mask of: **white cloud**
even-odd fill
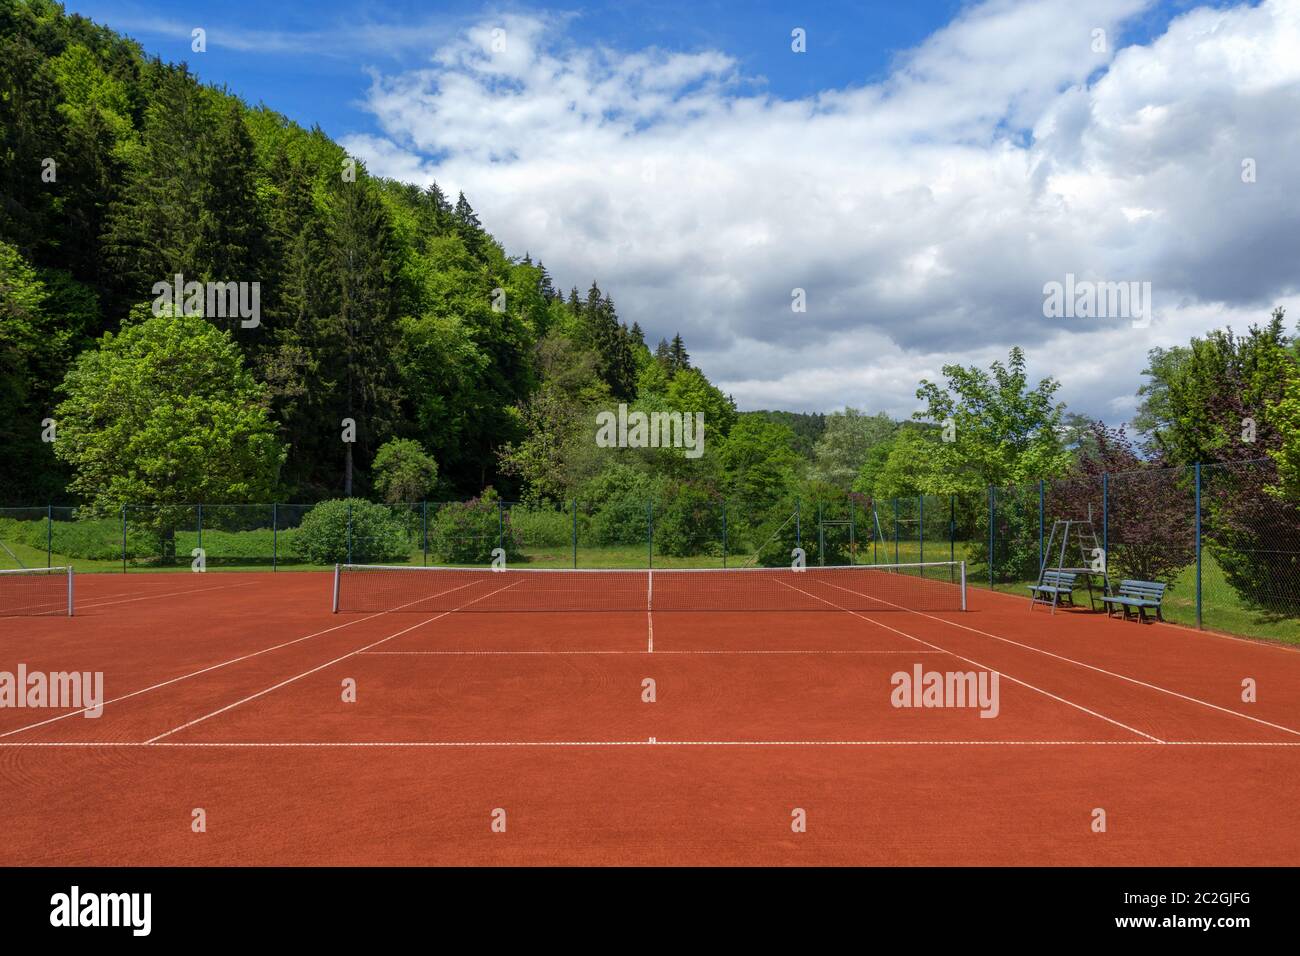
[[[354,57],[359,51],[374,56],[400,57],[404,54],[426,52],[437,47],[460,26],[452,17],[429,17],[417,23],[393,23],[358,18],[356,11],[349,11],[345,20],[310,29],[290,30],[271,30],[261,25],[249,27],[211,15],[198,16],[192,21],[169,18],[128,9],[112,18],[115,28],[134,35],[157,36],[190,42],[194,28],[203,28],[207,34],[207,45],[211,50],[226,49],[244,53],[296,56],[321,56],[343,59]],[[310,17],[313,23],[320,23],[320,17]]]
[[[728,51],[609,50],[574,47],[566,41],[564,18],[513,16],[479,24],[441,48],[426,68],[375,77],[366,102],[386,136],[344,138],[374,172],[466,191],[487,227],[514,252],[531,251],[565,285],[600,280],[624,316],[657,337],[681,330],[696,360],[746,407],[827,408],[849,403],[901,413],[913,409],[916,382],[950,362],[986,364],[1021,343],[1036,374],[1057,376],[1070,403],[1097,415],[1128,415],[1148,347],[1175,344],[1216,325],[1264,320],[1274,304],[1296,299],[1296,231],[1300,210],[1300,9],[1295,0],[1187,12],[1150,43],[1100,55],[1091,49],[1094,28],[1114,39],[1145,0],[994,0],[969,10],[902,57],[886,80],[789,101],[763,94]],[[1122,320],[1044,320],[1041,287],[1068,273],[1090,279],[1151,281],[1157,320],[1144,330]],[[796,317],[788,305],[793,287],[807,289],[809,312]],[[1258,183],[1240,181],[1245,158],[1258,162]],[[504,29],[505,52],[491,52],[494,28]]]

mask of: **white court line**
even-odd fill
[[[831,606],[926,646],[986,670],[995,671],[1008,680],[1109,723],[1155,742],[1162,742],[1160,739],[1093,710],[1059,696],[1014,677],[996,668],[989,667],[969,658],[943,648],[894,627],[878,622],[859,613],[839,606],[834,603],[788,583],[777,579],[778,583],[797,591]]]
[[[520,581],[516,581],[465,603],[457,608],[444,612],[389,635],[362,648],[355,650],[289,678],[263,690],[159,734],[144,742],[151,744],[173,734],[231,710],[239,706],[363,652],[439,619],[517,585]],[[429,600],[427,595],[419,600]],[[481,583],[480,579],[469,583]]]
[[[947,651],[915,650],[797,649],[788,650],[776,649],[721,649],[717,650],[699,649],[662,650],[574,650],[561,649],[557,650],[423,650],[401,651],[364,651],[361,656],[424,656],[428,655],[471,656],[497,655],[504,656],[523,655],[643,655],[649,653],[664,655],[904,655],[911,656],[931,654],[947,655]]]
[[[1282,643],[1266,639],[1249,637],[1225,633],[1211,629],[1199,628],[1174,621],[1165,620],[1151,622],[1154,626],[1180,630],[1201,637],[1224,639],[1258,647],[1266,647],[1294,654],[1300,652],[1300,646]],[[994,594],[1032,606],[1032,599],[1008,592],[991,589],[982,585],[973,586],[986,594]]]
[[[195,677],[338,630],[373,619],[389,612],[381,611],[316,632],[231,659],[173,678],[152,685],[106,701],[102,705],[104,707]],[[85,707],[12,730],[0,733],[0,739],[30,730],[85,713],[91,708]],[[470,585],[465,584],[433,596],[437,597]],[[428,600],[430,596],[424,596],[417,600]]]
[[[654,649],[653,642],[654,635],[653,630],[653,570],[647,571],[647,616],[648,638],[648,652],[652,654]]]
[[[909,609],[832,584],[837,589],[878,601],[923,617],[1050,657],[1177,698],[1300,737],[1300,731],[1256,717],[1119,673],[1013,640],[923,612]]]
[[[1276,741],[1192,741],[1136,740],[736,740],[653,740],[503,741],[379,741],[223,742],[215,741],[151,742],[118,741],[96,742],[59,741],[1,742],[0,748],[52,748],[91,749],[95,748],[186,749],[279,749],[468,748],[597,748],[630,747],[929,747],[1167,747],[1194,748],[1300,748],[1300,742]]]
[[[202,588],[197,588],[180,591],[166,592],[159,594],[150,594],[118,600],[106,601],[99,601],[91,603],[80,603],[76,604],[76,610],[109,606],[120,604],[166,597],[206,592],[216,590],[250,586],[262,582],[256,581],[248,581]]]

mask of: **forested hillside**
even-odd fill
[[[536,503],[581,500],[643,519],[647,502],[672,503],[685,530],[700,529],[703,503],[727,499],[757,513],[783,502],[962,494],[1085,472],[1107,432],[1060,404],[1056,380],[1030,381],[1022,349],[985,369],[945,364],[942,383],[920,381],[912,422],[850,408],[829,414],[739,411],[693,362],[673,316],[659,316],[648,330],[621,321],[612,295],[589,276],[564,293],[541,262],[546,250],[504,250],[463,195],[374,177],[319,129],[305,130],[269,108],[200,83],[187,67],[148,57],[137,44],[45,0],[0,0],[0,447],[0,498],[11,504],[69,503],[111,513],[126,503],[317,501],[342,495],[400,500],[462,500],[485,493]],[[1277,309],[1268,324],[1241,337],[1217,331],[1185,348],[1153,351],[1135,423],[1144,441],[1125,467],[1183,466],[1198,461],[1271,459],[1288,494],[1300,486],[1300,348]],[[596,439],[597,414],[618,408],[704,415],[705,443],[698,457],[674,448],[603,447]],[[212,283],[258,287],[256,320],[213,310]],[[177,278],[209,286],[207,298],[158,300]]]
[[[372,177],[319,129],[305,130],[274,111],[201,84],[187,67],[148,58],[137,44],[49,2],[4,0],[0,8],[0,285],[5,333],[0,379],[3,498],[10,501],[93,499],[99,491],[75,480],[88,457],[160,457],[119,465],[167,473],[175,495],[197,485],[233,501],[252,494],[311,501],[347,490],[350,453],[354,494],[370,494],[373,458],[385,443],[406,438],[436,462],[438,497],[468,497],[489,486],[515,496],[569,487],[591,471],[558,458],[589,407],[615,400],[652,405],[687,401],[708,412],[720,438],[735,410],[690,362],[680,337],[652,353],[640,328],[623,324],[610,295],[595,283],[562,294],[539,259],[509,255],[482,225],[467,196]],[[185,399],[187,376],[203,374],[176,354],[163,354],[156,330],[137,337],[144,364],[178,370],[169,382],[118,375],[124,360],[108,339],[152,319],[155,282],[170,282],[177,273],[187,281],[258,283],[261,320],[252,328],[233,318],[208,316],[254,381],[241,400],[260,405],[280,444],[273,487],[232,476],[228,489],[171,472],[212,466],[199,456],[183,465],[162,461],[188,434],[172,431],[153,446],[103,440],[98,433],[128,405],[148,408],[173,389]],[[70,401],[65,379],[96,389],[101,404]],[[68,426],[63,445],[47,439],[45,420]],[[102,374],[68,377],[98,353]],[[355,421],[355,442],[342,441],[343,420]],[[102,408],[106,389],[119,407]],[[88,419],[66,420],[78,408]]]

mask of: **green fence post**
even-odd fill
[[[47,568],[52,567],[52,503],[47,503]]]
[[[851,500],[849,508],[849,516],[850,564],[857,564],[856,553],[855,518],[856,510]]]
[[[202,550],[203,509],[202,503],[201,503],[197,505],[197,548]]]
[[[801,505],[799,499],[796,499],[795,504],[796,534],[796,547],[802,548],[801,533]]]
[[[1202,542],[1201,509],[1202,486],[1201,481],[1201,463],[1197,462],[1195,466],[1195,610],[1196,624],[1199,630],[1202,626]]]
[[[350,497],[347,504],[347,524],[346,541],[347,563],[352,565],[353,547],[353,537],[352,504]]]
[[[498,501],[498,548],[504,550],[504,501]]]
[[[899,562],[899,517],[900,511],[898,498],[894,498],[894,562],[896,566]]]
[[[956,532],[955,509],[955,494],[950,495],[950,517],[949,528],[950,550],[950,561],[955,561],[955,538]]]
[[[989,585],[992,590],[995,581],[994,564],[995,538],[995,524],[996,502],[994,486],[989,485],[988,490],[988,549]]]
[[[127,511],[128,505],[124,503],[122,507],[122,567],[123,573],[126,573],[127,567]]]
[[[876,565],[880,564],[878,551],[877,532],[880,531],[876,499],[872,497],[872,526],[870,530],[872,542],[872,564]]]
[[[924,495],[918,495],[918,530],[919,552],[919,562],[924,563]]]
[[[1045,558],[1044,551],[1045,493],[1045,481],[1041,478],[1039,482],[1038,509],[1038,547],[1040,574],[1040,582],[1043,571]]]
[[[572,521],[572,563],[575,570],[578,566],[578,504],[575,498],[571,501]]]
[[[422,566],[428,566],[428,543],[427,520],[427,500],[421,501],[421,532],[422,554]]]
[[[819,564],[825,566],[825,543],[823,513],[823,503],[819,501],[817,508],[819,555]]]
[[[1108,503],[1108,473],[1103,473],[1102,482],[1103,499],[1102,504],[1102,541],[1103,571],[1107,570],[1109,565],[1108,536],[1108,514],[1109,510]]]
[[[647,502],[647,532],[648,554],[648,568],[653,569],[653,532],[654,528],[653,519],[653,502]]]
[[[721,504],[722,514],[722,550],[723,568],[727,568],[728,550],[728,530],[726,502],[724,498]]]
[[[278,503],[273,503],[272,507],[273,511],[273,571],[278,571]]]

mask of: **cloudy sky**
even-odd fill
[[[1210,328],[1263,321],[1275,305],[1287,305],[1292,328],[1300,308],[1300,0],[1205,4],[1135,0],[1001,0],[899,4],[650,3],[583,6],[448,4],[320,2],[297,14],[243,1],[227,4],[72,2],[68,7],[138,38],[149,52],[191,63],[202,78],[324,129],[378,174],[465,191],[485,224],[512,254],[540,257],[563,288],[599,280],[627,322],[638,321],[653,340],[681,331],[696,362],[744,408],[827,410],[849,404],[904,416],[916,408],[915,384],[950,362],[985,365],[1021,344],[1035,375],[1055,375],[1071,408],[1118,422],[1130,416],[1148,348],[1182,343]],[[1044,285],[1075,281],[1151,283],[1151,316],[1044,317]],[[190,53],[191,27],[208,29],[208,52]],[[794,290],[803,290],[807,310],[792,311]]]

